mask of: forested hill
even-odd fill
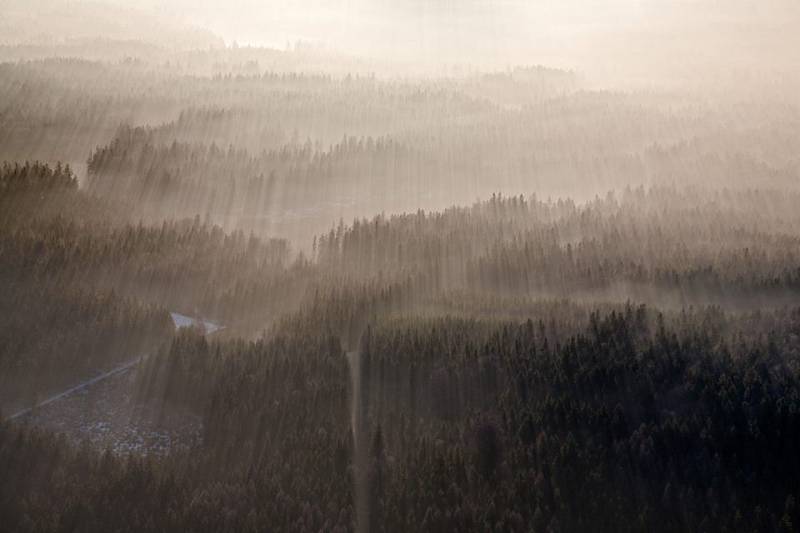
[[[197,219],[167,221],[151,227],[133,221],[125,207],[100,200],[78,189],[76,179],[68,167],[27,164],[4,164],[0,169],[0,275],[3,285],[0,355],[1,404],[18,405],[72,382],[98,368],[105,368],[153,349],[169,338],[173,327],[167,311],[199,312],[227,323],[233,330],[247,334],[265,327],[279,310],[285,310],[301,299],[310,268],[303,261],[291,262],[287,242],[263,241],[240,233],[228,234]]]
[[[629,307],[576,320],[573,331],[554,339],[541,321],[563,317],[543,308],[542,320],[501,324],[454,320],[380,322],[366,332],[360,351],[360,417],[368,448],[367,497],[371,530],[476,531],[586,531],[669,531],[702,528],[733,531],[792,531],[796,516],[797,346],[774,341],[797,336],[797,313],[737,320],[713,312],[684,315],[673,323],[644,308]],[[193,405],[205,411],[205,445],[188,456],[157,463],[77,452],[31,431],[0,427],[0,459],[15,489],[3,499],[2,512],[12,529],[40,529],[46,521],[89,520],[93,529],[179,530],[244,529],[262,524],[288,531],[351,531],[354,522],[353,443],[349,420],[347,361],[336,340],[306,323],[293,332],[254,344],[208,342],[191,334],[180,335],[155,363],[149,383],[164,383],[163,401]],[[35,458],[62,450],[47,469]],[[62,503],[62,490],[69,490],[82,507]],[[758,335],[781,323],[767,339]],[[711,327],[732,332],[719,337]]]
[[[655,11],[653,2],[610,1],[601,17],[595,1],[575,10],[547,1],[548,16],[567,12],[573,29],[532,35],[545,48],[603,30],[603,19],[644,30],[610,40],[581,59],[614,57],[614,74],[629,53],[647,65],[610,83],[596,73],[571,71],[575,63],[508,66],[511,57],[523,56],[506,26],[494,37],[519,52],[479,69],[465,50],[489,46],[482,29],[534,8],[522,1],[411,2],[395,10],[387,2],[357,1],[346,9],[312,1],[321,16],[286,20],[289,4],[264,7],[272,25],[288,28],[336,18],[324,32],[352,36],[347,21],[356,4],[375,32],[382,12],[441,26],[421,43],[402,42],[404,54],[433,40],[452,47],[457,42],[454,21],[470,22],[469,46],[455,50],[458,63],[376,57],[385,43],[405,33],[388,30],[368,54],[356,57],[316,42],[289,42],[284,49],[222,43],[208,32],[156,21],[142,12],[113,6],[193,6],[185,17],[248,6],[231,19],[254,24],[259,7],[251,0],[0,0],[0,532],[790,532],[800,531],[800,106],[790,48],[764,53],[789,28],[796,10],[765,5],[734,6],[718,17],[684,2],[689,32],[658,16],[658,31],[641,22]],[[712,58],[737,21],[744,57]],[[541,48],[525,61],[546,61]]]
[[[129,220],[130,212],[78,188],[69,168],[35,164],[2,166],[0,200],[3,207],[0,274],[4,284],[0,353],[5,401],[14,406],[69,383],[90,370],[110,366],[132,352],[152,353],[135,378],[136,400],[157,409],[183,409],[202,417],[202,442],[158,460],[114,456],[67,443],[23,425],[0,424],[0,461],[6,482],[0,485],[0,517],[11,531],[46,530],[74,523],[90,531],[243,530],[269,526],[284,531],[349,531],[366,522],[372,531],[672,531],[698,528],[719,531],[792,531],[797,519],[800,369],[796,197],[767,191],[629,189],[587,203],[495,196],[470,206],[342,223],[314,239],[312,257],[292,259],[286,243],[227,233],[196,218],[149,225]],[[232,327],[214,341],[193,330],[174,334],[166,311],[178,308],[221,319]]]
[[[762,307],[796,302],[798,286],[798,219],[796,209],[797,195],[772,191],[712,192],[697,189],[685,192],[670,188],[628,190],[580,205],[570,201],[544,201],[534,198],[497,196],[468,208],[453,208],[440,213],[420,213],[356,220],[350,226],[334,228],[315,242],[316,257],[322,266],[360,279],[416,273],[427,275],[438,288],[533,296],[646,301],[669,307],[707,303]]]

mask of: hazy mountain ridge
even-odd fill
[[[160,17],[145,11],[100,1],[30,0],[4,0],[0,5],[3,17],[0,21],[0,44],[7,46],[14,45],[53,50],[53,46],[66,46],[64,51],[79,50],[92,41],[97,46],[106,41],[113,45],[120,46],[133,42],[141,42],[140,48],[153,45],[171,50],[181,50],[224,46],[224,41],[208,30],[186,26],[177,22],[169,22]]]

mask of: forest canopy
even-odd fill
[[[624,0],[548,2],[347,2],[245,2],[0,0],[0,532],[407,532],[793,532],[800,528],[800,117],[796,8],[783,0],[767,4],[696,2],[655,3]]]

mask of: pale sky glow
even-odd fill
[[[680,69],[700,69],[724,55],[726,65],[739,69],[758,61],[761,66],[787,68],[800,64],[800,41],[796,28],[800,23],[800,3],[792,0],[769,0],[765,2],[705,0],[499,0],[410,0],[107,0],[116,4],[156,13],[168,19],[211,30],[229,43],[280,48],[299,40],[323,45],[333,50],[369,57],[395,58],[420,64],[452,63],[481,65],[502,68],[516,64],[544,64],[612,75],[623,64],[640,71],[660,67]]]
[[[439,1],[355,0],[0,0],[0,8],[7,20],[0,19],[0,30],[26,32],[22,40],[36,40],[36,29],[47,20],[56,20],[49,34],[84,38],[115,25],[117,38],[151,40],[165,33],[158,26],[138,19],[136,13],[176,26],[184,25],[212,32],[227,43],[278,48],[301,41],[356,56],[409,63],[428,68],[444,65],[466,65],[501,69],[520,64],[538,64],[578,70],[609,81],[623,71],[635,78],[652,79],[655,69],[687,78],[718,68],[740,70],[755,68],[791,72],[800,69],[800,3],[795,0],[771,0],[756,2],[749,0],[557,0],[445,0]],[[103,7],[111,4],[128,10],[124,16]],[[89,22],[78,12],[106,14]]]
[[[641,0],[572,0],[567,2],[550,0],[535,3],[510,0],[495,2],[486,1],[406,2],[379,0],[292,1],[282,0],[263,2],[252,0],[235,0],[221,4],[212,0],[198,2],[142,0],[141,5],[213,30],[229,41],[259,45],[282,46],[285,42],[300,39],[319,41],[346,48],[372,47],[383,48],[412,45],[421,47],[440,46],[480,45],[490,48],[504,47],[512,40],[517,43],[534,43],[578,32],[630,27],[640,21],[642,13]]]

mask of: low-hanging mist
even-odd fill
[[[800,68],[797,3],[696,0],[435,1],[0,0],[0,531],[549,532],[795,531],[800,523],[800,211]]]

